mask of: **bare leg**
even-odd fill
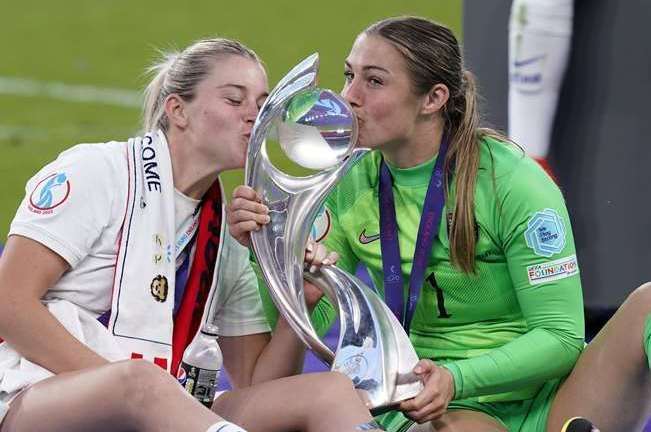
[[[602,432],[619,431],[633,431],[635,426],[648,412],[648,402],[651,391],[651,383],[647,358],[644,348],[643,338],[645,321],[651,310],[651,284],[647,283],[633,292],[582,354],[571,374],[560,388],[554,400],[548,421],[547,432],[558,432],[566,419],[576,416],[580,416],[590,419]]]
[[[127,360],[92,369],[58,375],[35,384],[13,401],[6,417],[0,428],[0,432],[29,431],[47,430],[51,432],[83,432],[91,430],[98,432],[143,431],[190,431],[205,432],[209,426],[220,420],[218,416],[198,403],[183,391],[177,382],[161,368],[143,360]]]
[[[350,379],[339,373],[313,373],[279,379],[224,394],[217,399],[212,407],[214,411],[224,418],[243,427],[250,432],[302,431],[319,432],[354,432],[357,425],[371,421],[372,417],[352,386]]]
[[[469,410],[453,410],[447,412],[438,419],[428,424],[414,425],[407,432],[468,432],[472,431],[481,432],[508,432],[498,421],[486,414]]]

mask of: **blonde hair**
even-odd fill
[[[423,18],[406,16],[386,19],[373,24],[362,33],[380,36],[394,45],[405,59],[415,93],[420,95],[430,91],[435,84],[442,83],[448,87],[450,94],[448,101],[441,111],[450,137],[450,145],[445,164],[446,174],[454,171],[456,179],[456,196],[450,230],[450,246],[452,263],[466,273],[474,273],[476,243],[474,207],[474,195],[479,162],[479,141],[487,135],[503,140],[507,139],[494,130],[479,128],[480,120],[478,108],[476,83],[472,74],[464,69],[463,61],[458,41],[449,28]],[[445,188],[449,191],[449,185]]]
[[[147,72],[154,76],[144,90],[144,102],[142,127],[144,133],[157,129],[168,130],[169,124],[164,108],[164,100],[171,94],[177,94],[186,101],[190,101],[194,98],[197,85],[209,74],[216,60],[227,55],[236,55],[245,57],[261,63],[260,59],[255,52],[237,41],[223,38],[216,38],[197,41],[182,51],[161,52],[161,59],[148,68]]]

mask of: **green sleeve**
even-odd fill
[[[321,216],[327,218],[326,231],[321,241],[329,251],[333,251],[338,252],[339,258],[337,262],[337,266],[352,274],[356,272],[356,267],[359,261],[352,251],[342,228],[337,210],[337,188],[326,199],[325,210]],[[312,322],[319,335],[325,334],[332,325],[337,316],[335,308],[329,300],[324,296],[315,308],[311,316]]]
[[[328,224],[327,231],[322,241],[329,251],[338,252],[339,258],[337,262],[337,266],[354,275],[359,260],[353,252],[347,239],[341,221],[342,216],[339,211],[338,200],[338,188],[335,188],[328,197],[325,204],[325,215],[328,219]]]
[[[571,371],[584,345],[584,325],[582,293],[571,226],[563,198],[555,183],[532,161],[526,157],[520,162],[511,176],[497,186],[498,203],[496,225],[507,262],[512,282],[528,331],[500,348],[493,349],[477,357],[452,362],[445,365],[455,377],[455,399],[514,391],[527,386],[539,385],[548,380],[566,375]]]

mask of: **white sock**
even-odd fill
[[[248,432],[236,424],[223,420],[212,425],[208,428],[206,432]]]
[[[567,65],[572,33],[573,0],[514,0],[512,5],[509,29],[509,103],[508,116],[509,136],[516,142],[525,148],[529,155],[539,158],[546,158],[549,149],[553,122],[563,78]]]

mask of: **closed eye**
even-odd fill
[[[369,84],[373,87],[379,87],[383,85],[384,83],[382,80],[376,77],[369,77],[368,80]]]

